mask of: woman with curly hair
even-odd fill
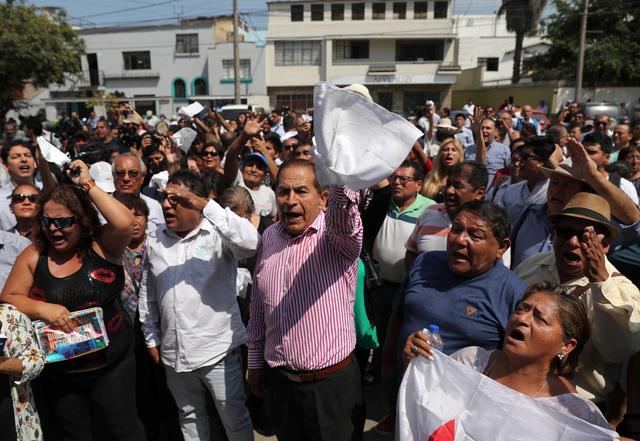
[[[454,165],[464,161],[464,148],[462,144],[454,138],[448,138],[441,145],[439,151],[434,160],[433,168],[429,174],[425,177],[421,193],[422,195],[434,200],[438,203],[444,202],[444,190],[447,179],[449,169]]]
[[[67,172],[74,185],[62,185],[41,197],[41,208],[36,217],[37,228],[34,243],[18,256],[0,299],[12,304],[32,319],[39,319],[68,332],[75,326],[69,312],[95,307],[101,307],[110,344],[104,349],[75,358],[47,365],[36,386],[36,400],[39,410],[49,418],[44,420],[45,438],[64,440],[89,440],[97,425],[91,418],[100,414],[100,430],[111,440],[145,440],[145,435],[136,413],[135,384],[135,358],[132,350],[133,326],[121,303],[124,278],[122,255],[130,241],[134,220],[130,211],[121,203],[100,189],[91,178],[87,165],[76,159]],[[95,206],[107,222],[101,226]]]

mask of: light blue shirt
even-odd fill
[[[496,172],[510,164],[510,157],[511,153],[508,147],[494,140],[488,147],[487,145],[485,165],[492,179]],[[475,160],[476,158],[477,146],[474,144],[465,147],[465,160]]]
[[[0,291],[3,289],[9,274],[19,254],[31,244],[31,241],[19,235],[5,231],[0,230]]]

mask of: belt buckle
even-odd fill
[[[281,372],[285,375],[285,377],[291,381],[298,383],[302,383],[303,381],[301,377],[299,375],[288,372],[286,370],[282,369],[281,368]]]

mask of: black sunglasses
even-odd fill
[[[20,203],[28,199],[31,203],[35,203],[38,199],[38,195],[36,194],[15,194],[10,197],[12,198],[11,199],[12,203]]]
[[[209,156],[214,157],[219,156],[219,152],[213,151],[203,151],[201,155],[203,157],[207,157]]]
[[[76,220],[75,216],[68,217],[50,218],[52,217],[42,216],[41,221],[42,226],[47,229],[50,228],[51,223],[59,230],[63,229],[68,228],[74,225]]]
[[[577,236],[578,240],[581,242],[584,240],[582,239],[583,231],[581,230],[577,230],[573,228],[569,227],[555,227],[555,234],[560,238],[564,240],[570,240],[573,236]]]

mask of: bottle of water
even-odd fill
[[[429,327],[428,339],[431,346],[439,351],[442,351],[444,344],[440,334],[440,330],[438,324],[430,324]]]

